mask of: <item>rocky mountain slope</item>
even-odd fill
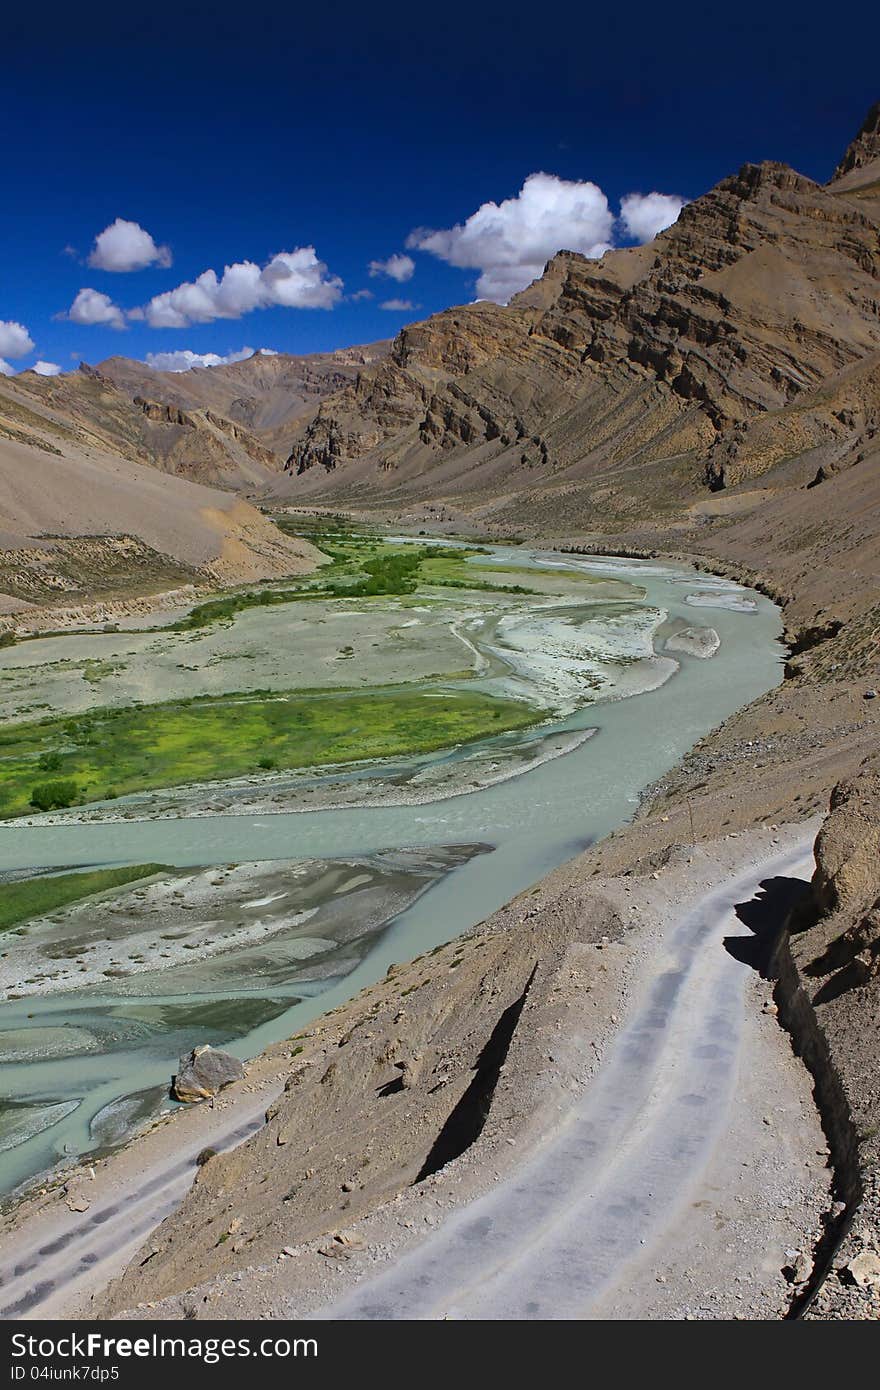
[[[0,388],[0,437],[42,449],[49,434],[56,444],[63,435],[90,444],[128,460],[207,484],[241,490],[266,483],[278,466],[277,456],[251,433],[212,411],[181,408],[146,394],[129,395],[99,370],[83,364],[77,372],[47,378],[28,371],[4,380]]]
[[[172,423],[167,406],[152,408],[133,402],[90,368],[67,377],[43,378],[30,373],[0,380],[0,628],[33,629],[149,607],[157,595],[188,586],[213,586],[299,572],[311,568],[318,558],[310,546],[283,536],[267,518],[232,492],[207,485],[200,479],[211,472],[207,459],[226,470],[234,458],[240,470],[262,479],[269,471],[221,424],[190,422],[182,411]],[[200,459],[204,467],[189,467],[192,457]]]
[[[360,369],[382,360],[390,344],[381,342],[327,353],[298,356],[279,353],[257,353],[240,362],[210,368],[196,367],[184,372],[153,370],[143,363],[122,357],[107,358],[96,370],[131,399],[155,402],[180,410],[198,422],[206,418],[217,427],[219,415],[227,437],[240,438],[246,448],[273,470],[281,466],[288,452],[290,433],[302,418],[310,417],[323,399],[355,379]]]
[[[875,109],[829,184],[822,186],[779,163],[748,165],[684,209],[676,224],[645,247],[610,252],[597,262],[563,250],[549,263],[542,278],[504,308],[483,302],[448,311],[401,331],[387,358],[323,401],[312,420],[293,432],[285,495],[291,499],[413,510],[421,502],[442,503],[451,513],[504,528],[607,530],[673,515],[707,492],[804,482],[854,464],[876,437],[880,399],[880,239],[880,143]]]
[[[82,363],[78,371],[47,378],[28,371],[0,383],[0,437],[29,444],[66,430],[126,459],[215,486],[246,492],[265,487],[284,463],[289,433],[301,416],[315,410],[322,398],[351,380],[364,365],[380,359],[387,345],[379,344],[306,357],[255,354],[245,361],[214,368],[196,368],[186,372],[155,371],[143,363],[116,356],[94,368]]]

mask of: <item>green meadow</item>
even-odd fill
[[[522,585],[489,582],[507,575],[529,575],[526,567],[476,566],[466,563],[470,558],[486,552],[478,548],[462,548],[400,545],[361,535],[312,533],[308,537],[324,554],[330,562],[308,578],[281,587],[243,590],[207,600],[195,606],[187,615],[169,626],[168,631],[197,631],[213,623],[230,621],[240,612],[250,608],[272,606],[311,599],[372,598],[414,595],[422,586],[494,591],[527,595],[536,591]],[[300,534],[289,526],[281,528],[291,534]]]
[[[135,792],[258,773],[262,770],[300,768],[423,752],[534,724],[541,716],[523,703],[468,691],[427,693],[397,686],[371,691],[254,692],[91,711],[83,715],[13,724],[0,728],[0,817],[12,817],[36,810],[76,805]]]

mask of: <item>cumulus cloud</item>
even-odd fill
[[[4,376],[8,377],[14,375],[14,369],[11,364],[0,358],[0,376]]]
[[[194,323],[204,323],[219,319],[236,319],[251,310],[276,306],[295,308],[332,308],[342,297],[343,282],[338,277],[329,275],[327,266],[318,259],[314,247],[302,247],[290,252],[277,253],[262,269],[252,261],[227,265],[220,279],[213,270],[207,270],[193,282],[184,282],[175,289],[154,297],[145,308],[146,321],[155,328],[184,328]]]
[[[27,329],[21,323],[14,321],[0,321],[0,357],[9,358],[17,358],[25,356],[34,349],[34,344]],[[4,372],[6,376],[12,372]]]
[[[621,199],[621,222],[626,236],[640,243],[646,243],[675,222],[687,200],[678,196],[653,192],[646,195],[631,193]]]
[[[353,293],[349,297],[352,302],[359,302],[371,300],[374,298],[373,292],[367,288],[363,288]]]
[[[428,252],[456,267],[480,270],[476,288],[479,297],[503,303],[541,274],[547,261],[561,249],[574,250],[591,257],[599,257],[609,248],[614,220],[605,194],[593,182],[569,181],[543,172],[530,175],[517,195],[500,203],[486,202],[463,223],[445,230],[416,229],[407,240],[407,247]]]
[[[155,370],[173,372],[184,372],[196,367],[214,367],[243,361],[254,355],[254,349],[244,346],[241,350],[232,352],[226,355],[220,355],[213,353],[197,353],[190,350],[178,350],[155,353],[148,353],[145,360],[148,366]],[[276,355],[268,350],[260,349],[262,355]]]
[[[32,370],[38,375],[47,377],[56,376],[61,373],[62,369],[58,364],[42,360],[38,360],[35,364]]]
[[[379,307],[383,310],[397,312],[406,312],[416,309],[418,306],[408,299],[393,298],[381,303]]]
[[[386,261],[372,260],[369,264],[369,276],[374,277],[386,277],[392,279],[402,284],[412,278],[415,270],[415,263],[411,256],[400,253],[394,253]]]
[[[158,246],[151,235],[137,223],[118,218],[97,236],[87,263],[92,267],[111,272],[131,272],[153,265],[169,267],[172,259],[170,249],[166,246]]]
[[[83,288],[78,293],[66,316],[70,321],[82,325],[103,325],[122,330],[126,326],[122,310],[105,294],[90,288]]]

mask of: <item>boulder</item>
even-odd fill
[[[863,1288],[880,1288],[880,1256],[870,1251],[863,1251],[843,1266],[841,1272],[847,1281]]]
[[[244,1077],[245,1071],[241,1061],[228,1053],[214,1049],[209,1045],[202,1045],[180,1058],[178,1072],[172,1079],[171,1095],[174,1099],[187,1103],[203,1100],[214,1096],[225,1086]]]
[[[868,911],[880,892],[880,758],[865,763],[857,775],[837,784],[832,793],[829,814],[820,831],[815,844],[816,869],[811,883],[816,909],[823,914],[848,913],[855,917],[857,910]]]

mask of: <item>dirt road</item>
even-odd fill
[[[809,878],[812,868],[812,831],[716,882],[672,920],[646,961],[626,1015],[590,1085],[578,1092],[558,1125],[503,1179],[482,1195],[455,1206],[421,1242],[387,1258],[341,1270],[335,1296],[319,1281],[295,1291],[273,1271],[274,1299],[256,1270],[262,1316],[308,1316],[341,1319],[562,1319],[600,1316],[623,1287],[644,1306],[633,1271],[650,1263],[654,1250],[687,1251],[689,1207],[708,1184],[734,1203],[737,1174],[717,1174],[718,1150],[728,1150],[732,1131],[750,1159],[772,1087],[765,1074],[747,1095],[754,1061],[749,1049],[755,1000],[745,1001],[752,970],[742,961],[753,938],[747,925],[763,897],[772,917],[774,901],[760,885]],[[74,1316],[141,1248],[147,1236],[181,1200],[192,1180],[196,1156],[202,1147],[229,1148],[257,1129],[284,1076],[277,1057],[251,1063],[246,1090],[214,1111],[201,1107],[176,1117],[99,1168],[87,1212],[72,1212],[59,1200],[21,1222],[0,1241],[0,1317]],[[227,1289],[225,1316],[253,1316],[248,1276]],[[763,1060],[781,1097],[791,1094],[775,1041]],[[798,1141],[778,1175],[785,1184],[802,1158]],[[822,1139],[813,1115],[807,1144]],[[750,1182],[768,1191],[767,1180],[752,1172]],[[284,1275],[295,1273],[297,1260],[283,1264]]]
[[[559,1131],[507,1180],[450,1216],[422,1244],[379,1273],[363,1276],[356,1291],[312,1312],[312,1316],[345,1319],[574,1319],[588,1317],[601,1296],[624,1277],[628,1265],[643,1260],[646,1247],[669,1231],[703,1172],[736,1098],[747,967],[725,944],[727,938],[751,936],[734,908],[759,896],[761,883],[772,878],[809,878],[813,867],[810,839],[706,895],[669,933],[660,965],[609,1051],[598,1077],[573,1107]]]

